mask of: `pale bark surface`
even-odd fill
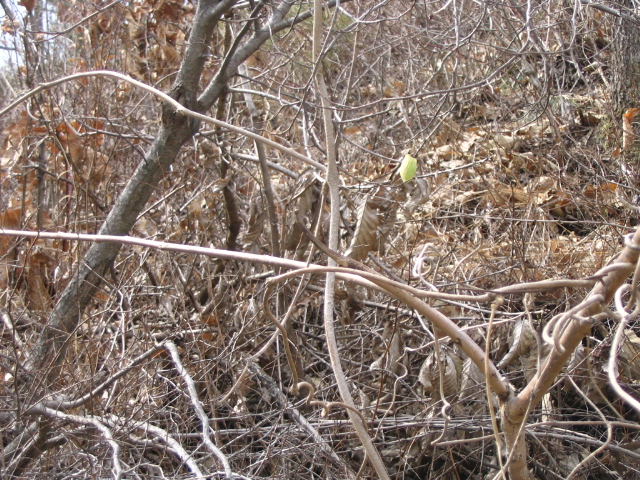
[[[100,478],[355,479],[634,478],[640,469],[640,374],[638,190],[633,155],[635,108],[640,108],[640,32],[632,6],[545,1],[529,4],[458,0],[437,2],[304,1],[240,2],[236,0],[87,2],[23,1],[21,8],[3,0],[2,46],[14,62],[1,67],[0,144],[0,475],[4,478]],[[402,159],[416,159],[416,173],[400,168]]]

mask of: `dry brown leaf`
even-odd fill
[[[311,228],[318,216],[320,205],[320,186],[319,182],[310,171],[306,171],[297,179],[294,197],[288,204],[286,219],[286,238],[284,244],[285,251],[293,251],[299,248],[302,252],[309,243],[309,239],[304,235],[300,224],[307,226],[307,228]]]
[[[263,231],[267,221],[267,214],[262,204],[261,197],[259,197],[251,203],[249,211],[249,218],[246,229],[244,230],[243,237],[243,243],[250,245],[256,243]]]
[[[30,255],[26,266],[27,276],[27,291],[26,296],[27,300],[27,304],[32,311],[46,313],[52,308],[52,299],[47,287],[48,279],[48,269],[52,266],[54,262],[51,258],[37,250],[34,254]]]
[[[456,141],[461,138],[462,134],[462,127],[457,123],[450,119],[448,119],[443,121],[440,134],[436,136],[436,140],[435,147],[452,144]]]
[[[23,6],[30,13],[32,13],[34,9],[36,1],[34,0],[19,0],[19,5]]]
[[[493,140],[496,145],[501,148],[507,153],[517,150],[522,141],[522,139],[517,136],[511,135],[506,135],[498,134],[493,136]]]
[[[485,379],[484,375],[479,368],[470,358],[465,358],[461,374],[460,393],[459,400],[465,407],[466,414],[477,415],[487,414],[487,406]],[[492,399],[494,406],[498,406],[498,400],[495,396]]]
[[[635,141],[635,137],[634,128],[632,123],[635,117],[640,113],[640,109],[636,108],[629,108],[623,115],[623,151],[629,151],[632,147]]]
[[[513,361],[518,360],[521,356],[529,354],[536,344],[536,333],[531,327],[528,320],[524,318],[520,318],[515,324],[511,335],[509,339],[510,348],[498,365],[499,368],[504,368],[511,364]]]
[[[364,260],[370,251],[381,248],[387,236],[395,222],[399,203],[405,199],[406,192],[402,185],[395,184],[389,187],[380,186],[373,195],[366,197],[359,210],[356,230],[346,255],[357,260]]]
[[[74,172],[82,182],[95,188],[104,180],[108,179],[111,173],[111,169],[109,163],[109,157],[91,146],[84,136],[85,130],[77,121],[71,122],[62,122],[56,129],[56,133],[61,145],[65,150]]]
[[[462,360],[452,349],[446,346],[440,346],[440,365],[442,369],[443,391],[445,398],[453,398],[459,391],[461,380],[462,366]],[[440,399],[440,372],[438,366],[438,359],[434,350],[425,360],[419,372],[418,379],[423,386],[426,394],[430,396],[436,401]]]
[[[350,245],[346,253],[347,256],[357,260],[362,260],[366,258],[368,253],[375,248],[378,238],[378,228],[380,224],[377,208],[369,201],[365,201],[361,206],[358,213],[358,220],[355,233]]]
[[[371,370],[377,370],[381,369],[388,370],[399,376],[404,370],[404,365],[400,362],[404,356],[404,345],[402,339],[402,332],[398,323],[396,328],[395,322],[388,321],[385,325],[382,337],[383,339],[382,352],[379,358],[372,363],[370,367]]]

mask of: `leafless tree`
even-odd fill
[[[618,151],[627,150],[615,126],[635,96],[614,97],[614,109],[600,99],[610,87],[608,64],[614,22],[633,29],[634,13],[611,6],[551,1],[501,4],[460,0],[436,2],[334,2],[203,0],[197,2],[136,0],[129,2],[89,2],[71,10],[67,2],[24,2],[27,15],[4,3],[6,33],[24,55],[24,64],[5,74],[9,86],[20,93],[2,111],[2,272],[2,469],[6,477],[105,476],[123,478],[184,475],[235,478],[414,478],[498,478],[628,476],[638,471],[636,383],[639,377],[635,328],[640,236],[633,223],[637,190]],[[418,158],[418,176],[403,184],[396,169],[401,158]],[[623,85],[619,68],[626,44],[615,45],[613,85]]]

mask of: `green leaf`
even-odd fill
[[[415,176],[417,168],[417,159],[408,154],[406,154],[399,168],[399,172],[401,179],[405,182],[412,180]]]

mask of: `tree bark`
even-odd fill
[[[200,95],[198,90],[200,80],[207,57],[209,45],[219,19],[233,7],[237,0],[200,0],[195,16],[189,42],[174,85],[169,94],[184,106],[194,111],[205,112],[210,109],[222,94],[230,79],[237,74],[237,68],[275,33],[292,25],[283,19],[295,1],[288,0],[274,6],[270,20],[264,27],[256,31],[246,42],[230,52],[216,76]],[[58,374],[57,368],[63,360],[69,335],[79,324],[82,313],[101,284],[103,276],[116,257],[120,249],[120,244],[96,243],[91,246],[79,265],[75,275],[61,296],[42,331],[26,365],[27,371],[32,372],[48,368],[47,384],[51,384]],[[176,159],[183,145],[197,133],[199,126],[198,122],[190,118],[177,114],[172,107],[164,105],[162,117],[162,125],[150,149],[113,207],[100,230],[100,234],[124,235],[130,231],[160,181]],[[295,23],[309,16],[300,15],[295,19]]]
[[[616,292],[631,275],[636,267],[640,253],[635,246],[640,243],[640,228],[629,238],[632,246],[626,246],[616,260],[617,269],[613,269],[594,287],[585,300],[585,308],[577,312],[584,320],[580,320],[570,317],[556,327],[564,330],[559,340],[559,348],[554,348],[546,359],[537,373],[524,389],[504,404],[502,426],[504,432],[508,452],[513,452],[512,460],[508,468],[511,479],[529,479],[526,458],[526,444],[522,424],[526,422],[530,410],[539,404],[543,397],[553,385],[572,355],[584,337],[590,333],[595,322],[592,317],[602,312],[603,307],[611,301]]]

